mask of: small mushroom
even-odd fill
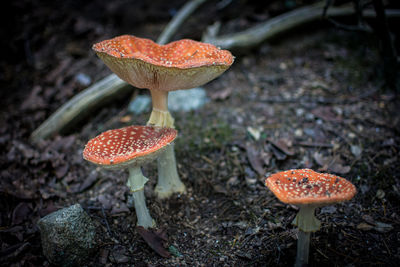
[[[133,195],[136,213],[138,221],[137,225],[145,228],[154,227],[156,223],[151,217],[145,203],[144,186],[148,180],[142,173],[140,166],[155,159],[177,137],[177,130],[170,128],[164,128],[149,126],[129,126],[123,128],[111,130],[105,132],[92,139],[87,143],[83,152],[84,159],[108,169],[129,169],[129,175],[127,184]]]
[[[164,45],[159,45],[151,40],[130,35],[123,35],[94,44],[93,49],[108,67],[123,80],[136,87],[149,89],[152,97],[153,109],[149,120],[147,124],[157,126],[174,128],[174,120],[168,110],[168,92],[181,89],[188,89],[203,85],[219,76],[230,67],[235,59],[229,51],[220,49],[210,44],[184,39]],[[159,179],[155,191],[159,198],[166,198],[176,192],[182,192],[186,190],[177,173],[174,151],[172,145],[158,160]]]
[[[274,174],[267,178],[265,182],[266,186],[271,190],[280,201],[289,204],[297,205],[300,209],[297,215],[292,223],[299,228],[296,263],[295,266],[303,266],[308,263],[309,246],[310,238],[310,233],[320,230],[321,222],[316,218],[314,213],[316,208],[349,200],[356,194],[356,188],[352,183],[341,177],[326,173],[319,173],[309,169],[300,169],[296,170],[290,170]]]

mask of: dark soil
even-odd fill
[[[37,220],[50,212],[79,202],[97,225],[99,251],[89,266],[286,266],[295,263],[297,229],[290,224],[297,211],[296,207],[280,203],[264,185],[265,177],[277,171],[298,168],[310,168],[343,176],[356,185],[358,192],[352,201],[319,209],[316,216],[322,221],[322,229],[311,236],[310,266],[357,266],[376,265],[395,266],[400,260],[400,177],[399,173],[400,125],[400,100],[393,90],[383,90],[382,67],[374,35],[343,31],[328,25],[310,25],[250,51],[234,52],[237,57],[232,67],[218,79],[204,86],[211,100],[204,108],[193,112],[173,114],[180,136],[175,145],[179,172],[188,189],[187,195],[175,195],[166,201],[157,201],[153,191],[156,176],[156,164],[144,166],[144,174],[151,179],[145,191],[149,208],[159,227],[168,233],[167,246],[175,247],[181,256],[162,258],[147,245],[135,229],[136,215],[128,200],[129,191],[125,185],[126,173],[100,169],[82,160],[82,150],[87,141],[104,130],[135,124],[145,124],[149,114],[134,116],[127,111],[129,100],[120,100],[105,106],[66,134],[33,144],[29,140],[29,134],[60,106],[86,87],[75,78],[79,73],[87,75],[93,83],[109,74],[109,70],[90,49],[93,43],[115,36],[127,33],[155,40],[176,11],[186,1],[8,1],[3,11],[14,15],[2,24],[8,25],[1,34],[0,115],[0,266],[50,266],[42,251]],[[255,1],[237,1],[223,9],[215,9],[216,1],[210,1],[197,11],[174,37],[200,39],[203,30],[218,19],[224,23],[220,33],[236,31],[295,7],[282,5],[282,0],[259,6]],[[135,94],[147,94],[147,90],[136,90]]]

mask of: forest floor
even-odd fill
[[[267,176],[278,171],[301,168],[333,173],[348,179],[357,187],[358,193],[351,201],[318,209],[317,216],[322,222],[321,230],[311,235],[310,266],[395,266],[400,260],[400,115],[400,99],[394,92],[382,89],[380,60],[373,37],[353,32],[344,32],[327,25],[291,33],[253,50],[235,54],[236,60],[230,69],[219,78],[205,85],[210,101],[198,111],[173,113],[179,135],[175,147],[179,173],[188,190],[186,194],[176,195],[165,201],[155,199],[156,163],[143,166],[144,173],[150,179],[145,188],[148,207],[159,228],[168,233],[168,244],[179,251],[180,256],[162,258],[147,245],[135,229],[135,210],[127,203],[129,191],[125,184],[127,173],[120,171],[105,171],[83,160],[82,151],[87,141],[105,130],[135,124],[145,124],[149,114],[134,116],[128,112],[129,99],[122,99],[103,107],[69,132],[34,144],[29,141],[29,134],[61,105],[87,86],[80,84],[76,74],[88,75],[92,84],[112,72],[89,50],[93,43],[121,34],[129,33],[155,40],[173,14],[185,1],[152,1],[151,5],[139,0],[129,8],[126,1],[120,0],[101,5],[102,1],[88,1],[79,6],[77,1],[51,2],[43,6],[36,1],[9,3],[15,15],[14,28],[5,30],[9,36],[0,44],[6,60],[1,62],[0,125],[0,241],[0,266],[50,266],[43,254],[37,224],[38,219],[55,210],[80,202],[97,226],[99,249],[89,266],[289,266],[295,262],[297,231],[291,223],[297,211],[297,207],[280,203],[263,183]],[[225,22],[221,33],[242,29],[259,20],[268,19],[254,6],[244,6],[239,17],[236,7],[209,13],[215,3],[211,1],[194,14],[174,39],[187,37],[199,39],[206,26],[218,18]],[[279,5],[262,7],[272,15],[285,10]],[[147,90],[136,89],[135,94],[148,94]]]

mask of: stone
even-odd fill
[[[128,107],[128,111],[136,115],[137,115],[141,114],[145,112],[149,112],[151,109],[151,97],[147,95],[138,95],[130,102]]]
[[[75,77],[75,79],[80,85],[85,86],[89,86],[92,82],[91,77],[83,73],[78,73]]]
[[[76,204],[69,207],[59,210],[47,215],[39,220],[37,224],[40,230],[43,250],[43,253],[52,264],[60,266],[84,266],[96,250],[96,243],[95,241],[96,229],[89,216],[82,208],[80,204]]]
[[[207,97],[205,89],[198,87],[199,88],[194,88],[186,90],[178,90],[169,92],[168,99],[168,107],[170,111],[183,111],[188,112],[186,111],[196,110],[200,108],[210,100]]]

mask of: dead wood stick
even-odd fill
[[[323,1],[318,3],[291,11],[275,17],[265,22],[241,32],[216,37],[204,35],[203,41],[211,43],[224,49],[245,49],[257,46],[261,43],[284,32],[322,17],[322,13],[324,5]],[[354,12],[352,6],[348,6],[341,8],[332,8],[328,9],[327,16],[333,16],[348,15]]]
[[[44,122],[32,133],[30,137],[31,141],[36,142],[42,139],[47,138],[57,133],[65,130],[73,124],[86,116],[89,112],[107,101],[114,99],[119,96],[123,95],[133,90],[133,87],[122,81],[114,74],[112,74],[103,79],[76,95],[66,103],[63,105]]]
[[[235,50],[246,49],[260,45],[261,43],[278,35],[284,32],[292,29],[296,27],[322,18],[324,3],[319,1],[318,3],[291,11],[278,16],[258,25],[241,32],[220,36],[205,34],[202,41],[211,43],[223,49],[230,49]],[[353,7],[348,5],[338,7],[332,7],[327,10],[327,16],[332,17],[347,16],[352,14],[355,12]],[[400,16],[400,10],[386,10],[387,17],[396,17]],[[371,10],[365,10],[363,15],[366,17],[376,17],[375,13]]]
[[[208,0],[193,0],[188,2],[187,2],[173,18],[167,25],[157,40],[157,43],[162,44],[168,43],[172,36],[187,18],[195,10],[203,3]]]
[[[118,78],[115,74],[111,74],[79,93],[58,109],[31,134],[30,138],[33,143],[64,131],[78,121],[82,119],[91,111],[100,106],[105,102],[111,101],[122,94],[132,91],[135,88]],[[183,6],[169,23],[161,34],[157,41],[158,43],[163,44],[167,42],[178,29],[189,15],[206,0],[191,0]]]

